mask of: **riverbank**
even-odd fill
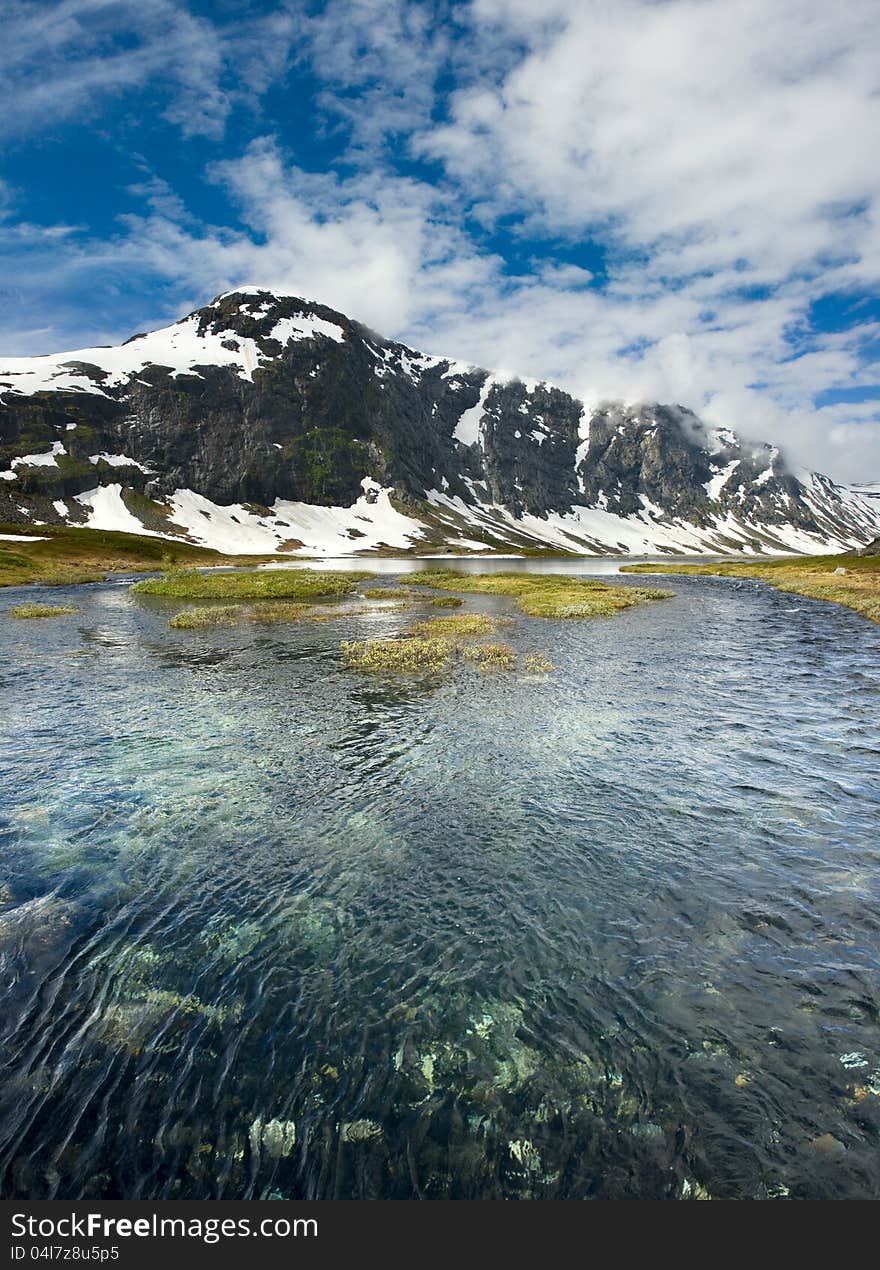
[[[266,556],[228,556],[211,549],[152,536],[72,527],[1,525],[0,534],[0,587],[34,584],[53,586],[100,582],[113,573],[150,572],[177,566],[243,566],[264,563],[274,558]]]
[[[872,621],[880,623],[880,555],[860,556],[853,553],[816,557],[802,557],[794,559],[717,562],[709,564],[685,564],[672,561],[658,563],[625,565],[621,567],[621,573],[703,575],[762,579],[779,590],[848,607]]]
[[[104,581],[113,573],[158,572],[173,567],[247,567],[273,563],[285,565],[318,560],[322,557],[271,554],[257,555],[228,555],[214,549],[156,536],[75,527],[0,523],[0,587],[30,585],[61,586]],[[370,561],[409,557],[415,560],[458,559],[467,553],[449,553],[439,557],[431,554],[419,555],[390,548],[381,548],[362,557]],[[487,552],[473,557],[482,559],[554,558],[561,556],[558,550],[529,549],[512,556],[502,553]]]

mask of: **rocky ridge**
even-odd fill
[[[819,474],[790,470],[776,448],[749,444],[727,429],[709,429],[684,406],[607,403],[589,412],[569,394],[547,383],[502,379],[482,369],[414,351],[323,305],[254,288],[227,293],[165,329],[132,337],[124,345],[43,357],[0,360],[0,521],[31,524],[68,523],[180,537],[228,551],[334,554],[378,550],[553,550],[590,553],[815,552],[862,547],[880,532],[880,486],[844,487]]]

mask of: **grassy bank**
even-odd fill
[[[498,595],[515,599],[520,609],[529,616],[552,618],[585,618],[610,615],[643,602],[669,597],[668,592],[644,588],[622,587],[591,580],[579,579],[560,575],[508,573],[466,575],[447,569],[438,568],[418,572],[407,576],[407,583],[458,592]]]
[[[0,525],[0,532],[11,535],[40,536],[42,541],[33,542],[0,540],[0,586],[18,586],[30,584],[59,585],[101,581],[111,573],[157,571],[170,565],[183,566],[252,565],[272,557],[231,557],[209,549],[147,536],[110,531],[54,526],[24,526],[16,525]]]
[[[748,561],[727,561],[708,564],[678,564],[673,561],[623,566],[622,572],[645,574],[675,574],[757,578],[765,581],[782,591],[846,606],[872,621],[880,623],[880,556],[857,556],[853,554],[837,554],[827,556]]]
[[[146,579],[132,586],[133,593],[183,600],[295,600],[305,602],[349,595],[356,592],[358,582],[376,576],[367,572],[320,572],[307,569],[270,569],[244,573],[214,573],[204,574],[192,569],[182,569],[166,573],[163,577]]]

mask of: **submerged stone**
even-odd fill
[[[360,1119],[343,1123],[340,1130],[340,1137],[343,1142],[356,1143],[367,1142],[381,1137],[383,1133],[382,1127],[376,1121],[369,1119]]]
[[[252,1153],[257,1157],[263,1152],[272,1159],[286,1158],[292,1153],[296,1142],[296,1126],[294,1121],[274,1118],[265,1122],[261,1117],[257,1117],[251,1124],[248,1135]]]
[[[542,1163],[540,1154],[531,1141],[527,1139],[522,1140],[513,1140],[508,1143],[508,1148],[511,1155],[523,1168],[532,1173],[541,1173]]]
[[[812,1150],[821,1156],[831,1159],[838,1159],[846,1154],[847,1148],[842,1142],[830,1133],[826,1133],[811,1140],[809,1145]]]

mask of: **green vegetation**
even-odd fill
[[[438,568],[417,572],[409,577],[411,583],[445,590],[500,595],[515,599],[523,612],[530,616],[552,618],[583,618],[609,615],[646,601],[668,598],[668,593],[663,591],[615,586],[600,582],[550,574],[503,573],[467,575],[447,569]]]
[[[144,535],[81,528],[3,524],[0,529],[4,534],[41,536],[41,542],[0,542],[0,586],[18,586],[34,583],[45,585],[64,585],[102,581],[109,573],[157,571],[170,566],[251,565],[262,562],[266,557],[230,557],[209,549]]]
[[[53,606],[35,603],[30,603],[15,607],[10,610],[10,616],[17,619],[32,619],[68,615],[77,611],[75,607],[70,605]]]
[[[183,610],[168,622],[171,628],[189,630],[206,628],[214,626],[230,626],[248,622],[265,625],[301,621],[323,622],[338,615],[341,609],[286,601],[256,601],[234,605],[215,604]]]
[[[757,578],[767,582],[781,591],[839,604],[852,609],[872,621],[880,622],[880,556],[860,556],[847,553],[827,556],[748,561],[726,561],[707,564],[680,564],[673,562],[624,566],[624,571],[638,573],[659,573]]]
[[[426,620],[413,625],[412,632],[417,637],[431,639],[439,638],[462,639],[491,633],[496,625],[492,618],[482,614],[456,614]]]
[[[317,621],[324,621],[337,614],[340,610],[324,608],[312,605],[287,601],[267,601],[248,604],[245,610],[246,615],[251,621],[263,624],[272,624],[304,620]]]
[[[446,596],[433,597],[429,602],[432,606],[440,608],[457,608],[463,606],[463,601],[460,597],[450,595]]]
[[[452,642],[442,639],[414,638],[387,640],[345,641],[340,645],[344,663],[350,669],[367,672],[392,673],[438,673],[447,667],[452,650]]]
[[[485,670],[514,670],[517,660],[516,653],[510,645],[502,642],[469,645],[463,649],[463,655],[466,660]]]
[[[240,619],[243,611],[241,606],[231,605],[215,605],[185,610],[177,614],[169,623],[170,628],[188,630],[220,625],[228,626],[236,624]]]
[[[397,600],[410,595],[411,593],[407,588],[399,587],[371,587],[362,591],[364,598],[371,600]]]
[[[484,643],[453,638],[428,637],[417,634],[409,634],[400,638],[345,642],[340,645],[344,663],[348,669],[364,672],[410,674],[437,674],[458,665],[469,664],[486,671],[496,670],[511,671],[517,667],[517,654],[509,644],[501,642]],[[553,669],[549,662],[543,658],[542,669]]]
[[[403,637],[341,643],[343,662],[350,669],[367,672],[436,674],[458,665],[469,664],[483,670],[515,670],[518,661],[515,649],[505,642],[486,642],[483,637],[495,632],[499,620],[485,613],[455,613],[415,622]],[[516,599],[521,610],[531,616],[562,618],[606,615],[648,600],[666,598],[668,592],[616,586],[558,575],[526,575],[515,573],[464,575],[445,568],[430,568],[408,576],[408,583],[449,590],[500,595]],[[544,653],[536,652],[525,658],[524,669],[528,674],[546,674],[554,667]],[[456,597],[439,597],[440,607],[455,607],[463,602]],[[374,588],[373,593],[385,593],[386,588]]]
[[[524,663],[524,668],[527,673],[534,674],[551,673],[555,669],[552,663],[546,655],[542,652],[535,652],[526,656]]]
[[[196,570],[181,570],[168,573],[162,577],[147,579],[132,586],[134,593],[178,599],[263,600],[291,599],[304,601],[344,596],[355,592],[357,582],[375,576],[370,573],[318,572],[303,568],[264,570],[241,573],[201,573]]]

